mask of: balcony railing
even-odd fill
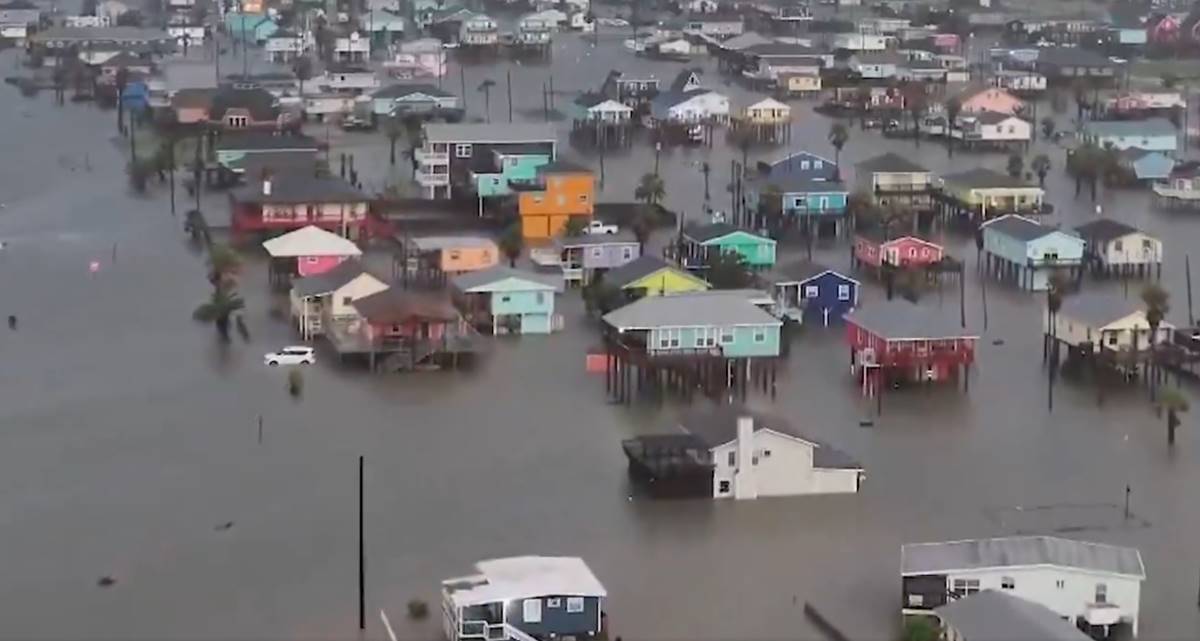
[[[424,186],[443,186],[449,184],[449,173],[417,172],[416,179],[418,183]]]
[[[449,151],[439,152],[426,150],[419,148],[415,151],[414,156],[419,164],[425,165],[434,164],[449,164]]]

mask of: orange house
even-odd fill
[[[590,222],[594,210],[595,194],[595,177],[589,168],[562,161],[555,161],[538,168],[538,179],[536,183],[524,188],[518,185],[512,185],[519,193],[518,206],[523,236],[527,239],[545,239],[561,234],[568,220],[575,216],[583,217]]]

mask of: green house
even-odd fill
[[[718,290],[642,298],[603,316],[603,322],[620,335],[623,343],[640,350],[650,357],[666,357],[691,354],[703,354],[727,358],[774,357],[780,355],[780,334],[782,321],[764,310],[762,305],[773,302],[768,293],[751,290]]]
[[[683,246],[684,254],[690,263],[699,264],[705,262],[711,251],[734,252],[741,256],[749,268],[757,270],[772,268],[776,261],[776,240],[724,223],[711,223],[713,224],[687,226],[683,234]]]
[[[473,169],[471,175],[478,195],[483,198],[512,194],[512,182],[534,184],[539,168],[550,163],[553,157],[542,148],[528,153],[508,148],[502,151],[497,150],[493,152],[490,163],[485,160],[484,166],[477,169]]]

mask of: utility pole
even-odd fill
[[[512,94],[511,69],[509,69],[506,74],[507,80],[507,90],[508,112],[508,119],[509,123],[513,123],[513,109]]]
[[[358,614],[360,631],[365,631],[365,567],[363,521],[363,484],[364,457],[360,455],[358,462],[358,575],[359,605]]]
[[[467,100],[466,102],[467,95],[465,77],[465,67],[461,63],[459,67],[460,71],[461,96],[462,98],[464,115],[467,110]]]

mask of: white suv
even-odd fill
[[[314,348],[305,346],[288,346],[276,352],[269,353],[264,356],[264,363],[270,366],[287,365],[309,365],[315,363]]]

